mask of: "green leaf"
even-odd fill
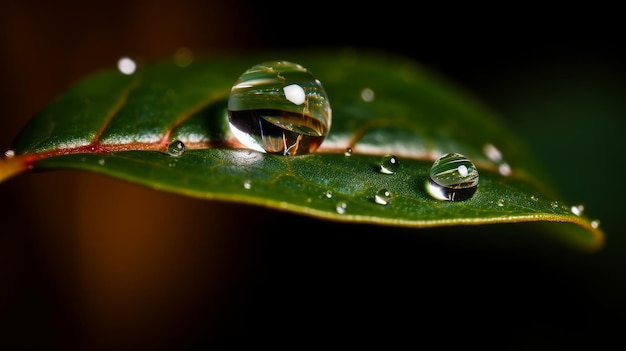
[[[548,176],[520,140],[490,111],[462,90],[406,58],[374,52],[330,51],[311,53],[286,52],[235,58],[206,58],[181,66],[169,61],[149,63],[130,76],[111,69],[97,73],[73,86],[28,123],[14,141],[12,148],[0,162],[0,182],[29,170],[77,169],[100,173],[156,189],[195,197],[246,203],[332,220],[394,226],[421,227],[526,222],[560,222],[574,224],[553,230],[567,242],[589,249],[599,249],[604,243],[604,234],[593,220],[580,213],[573,213],[571,204],[564,204]],[[279,156],[241,149],[229,131],[226,114],[226,105],[230,88],[240,74],[253,65],[266,60],[287,60],[300,63],[320,79],[328,94],[333,110],[331,131],[317,153],[301,156]],[[467,156],[479,168],[480,180],[477,192],[468,201],[450,202],[433,199],[424,188],[432,163],[439,155],[454,151]],[[380,158],[391,153],[399,159],[400,167],[395,175],[378,172]],[[174,140],[184,141],[186,152],[179,157],[167,155],[167,145]],[[393,197],[389,204],[382,206],[373,200],[380,189],[388,189]],[[361,98],[364,91],[373,92],[373,99]],[[493,156],[487,150],[499,150],[499,155]],[[344,154],[349,147],[353,150],[350,156]]]

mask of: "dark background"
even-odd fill
[[[408,230],[329,223],[248,206],[202,201],[154,191],[96,175],[64,171],[19,176],[0,185],[0,344],[80,348],[166,347],[180,349],[200,344],[218,349],[249,345],[298,348],[309,344],[342,346],[406,344],[470,345],[506,349],[562,349],[573,346],[601,346],[618,338],[626,316],[626,249],[620,219],[624,195],[620,164],[624,126],[624,54],[617,9],[532,6],[503,8],[390,2],[346,6],[336,2],[292,3],[243,1],[205,2],[188,0],[83,2],[66,0],[52,3],[40,1],[3,2],[0,6],[0,149],[6,150],[23,125],[65,89],[98,69],[113,67],[119,57],[127,55],[145,60],[171,57],[180,47],[190,48],[198,57],[260,50],[346,47],[379,49],[405,55],[452,80],[497,112],[521,136],[550,171],[568,203],[584,205],[586,214],[599,219],[607,237],[606,247],[597,254],[581,253],[544,238],[535,225],[515,225],[423,230]]]

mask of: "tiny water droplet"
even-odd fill
[[[251,187],[251,181],[249,180],[245,180],[243,184],[243,187],[246,189],[250,189]]]
[[[15,156],[15,151],[13,149],[9,149],[4,152],[4,156],[8,158],[11,158]]]
[[[531,200],[536,201],[538,201],[538,197],[534,195],[532,195],[531,198]]]
[[[375,198],[375,202],[382,205],[386,205],[390,203],[392,198],[392,196],[391,192],[386,189],[381,189],[376,193]]]
[[[387,154],[381,158],[379,166],[379,170],[381,173],[388,174],[395,174],[397,171],[399,167],[399,161],[396,156],[391,154]]]
[[[505,203],[503,199],[499,199],[497,203],[497,204],[499,207],[503,207]]]
[[[364,88],[361,92],[361,97],[363,101],[367,102],[371,102],[374,100],[375,96],[374,92],[372,89],[368,88]]]
[[[584,209],[584,206],[582,205],[571,206],[571,211],[574,215],[579,216],[583,213]]]
[[[337,203],[336,208],[337,213],[342,214],[346,213],[347,203],[342,201]]]
[[[327,136],[331,126],[332,112],[328,97],[320,81],[305,68],[298,64],[286,61],[270,61],[253,66],[242,74],[233,85],[228,101],[228,116],[230,129],[237,139],[246,147],[260,152],[283,155],[301,155],[315,152]]]
[[[123,57],[118,60],[118,61],[117,65],[120,72],[126,75],[130,75],[132,74],[136,71],[137,65],[135,61],[128,57]]]
[[[347,156],[351,156],[353,152],[352,148],[350,147],[349,147],[345,150],[344,155]]]
[[[502,155],[499,149],[498,149],[492,144],[489,143],[484,145],[483,150],[485,154],[491,161],[496,162],[500,162],[502,159]]]
[[[458,153],[447,153],[438,158],[433,164],[430,171],[430,177],[427,183],[427,190],[431,196],[439,200],[456,201],[462,201],[471,198],[474,194],[478,186],[479,180],[479,174],[475,165],[463,155]]]
[[[510,165],[507,163],[503,163],[498,166],[498,170],[501,175],[506,176],[510,176],[512,172]]]
[[[167,153],[171,156],[178,157],[182,155],[183,155],[186,150],[185,144],[182,141],[178,140],[174,140],[169,143],[167,150]]]
[[[325,197],[330,199],[330,197],[331,199],[333,195],[331,190],[328,190],[324,195]]]
[[[555,209],[559,206],[558,201],[554,200],[556,201],[551,202],[551,204],[550,204],[553,209]]]
[[[105,160],[103,159],[99,159],[98,162],[99,165],[104,165],[105,164]]]
[[[592,220],[590,224],[591,224],[592,228],[597,229],[600,225],[600,221],[598,220]]]

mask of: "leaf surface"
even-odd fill
[[[100,173],[156,189],[194,197],[248,203],[331,220],[411,227],[527,222],[568,222],[563,240],[591,249],[601,248],[605,236],[596,223],[561,201],[558,192],[543,169],[528,152],[524,144],[500,119],[465,92],[412,60],[379,52],[328,51],[312,53],[284,52],[247,57],[198,59],[189,65],[178,65],[173,61],[150,63],[129,76],[112,69],[98,72],[70,88],[27,124],[15,140],[11,150],[0,161],[0,181],[30,170],[76,169]],[[328,94],[332,108],[332,128],[317,153],[301,156],[279,156],[243,149],[230,132],[227,119],[227,100],[231,86],[243,71],[264,60],[287,60],[300,63],[320,79]],[[425,187],[433,160],[448,152],[462,153],[475,163],[479,170],[480,182],[475,195],[467,201],[448,202],[431,198]],[[390,154],[397,156],[400,166],[395,175],[378,172],[381,157]],[[176,139],[185,143],[186,153],[178,157],[167,155],[167,146]],[[391,192],[391,201],[384,206],[375,202],[375,194],[383,188]]]

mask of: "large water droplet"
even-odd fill
[[[172,156],[178,157],[184,154],[185,150],[186,150],[185,145],[182,141],[178,140],[174,140],[168,144],[167,153]]]
[[[336,212],[340,214],[345,214],[347,207],[347,203],[342,201],[341,201],[336,204]]]
[[[284,155],[301,155],[315,152],[327,135],[331,126],[332,114],[329,99],[320,81],[313,76],[307,69],[298,64],[286,61],[270,61],[253,66],[242,74],[232,87],[228,102],[228,114],[230,129],[238,140],[248,148],[262,152]]]
[[[390,174],[395,174],[397,171],[399,167],[399,162],[396,156],[389,154],[387,154],[381,158],[379,166],[379,170],[381,173]]]
[[[479,178],[478,170],[472,162],[463,155],[456,153],[448,153],[437,159],[432,165],[430,173],[430,177],[427,183],[427,190],[433,197],[440,200],[457,201],[467,200],[473,196],[478,186]]]

